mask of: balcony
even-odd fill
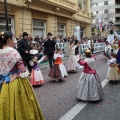
[[[40,7],[44,9],[44,5],[46,7],[47,5],[47,9],[50,10],[51,7],[52,11],[55,7],[59,7],[60,9],[71,13],[75,13],[77,10],[77,4],[75,0],[73,3],[73,0],[33,0],[32,2],[28,2],[28,0],[26,0],[26,2],[25,3],[30,5],[33,6]]]
[[[118,13],[114,15],[116,16],[114,17],[120,17],[120,14]]]
[[[116,8],[120,8],[120,4],[116,4],[115,7]]]
[[[120,25],[120,22],[115,22],[115,25]]]
[[[76,9],[77,5],[74,1],[73,3],[73,0],[39,0],[40,1],[46,3],[50,5],[58,6],[65,9],[75,12],[76,12]],[[37,1],[38,1],[38,0],[37,0]]]

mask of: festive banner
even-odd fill
[[[99,30],[102,31],[103,25],[103,23],[101,19],[99,19]]]
[[[108,32],[108,22],[106,20],[106,32]]]

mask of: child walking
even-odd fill
[[[120,80],[120,76],[119,69],[116,63],[117,62],[116,57],[117,56],[113,53],[112,52],[110,59],[107,60],[107,61],[109,65],[109,66],[106,77],[109,81],[110,80],[111,83],[114,83],[118,80]]]
[[[84,66],[84,69],[81,75],[78,83],[77,92],[77,98],[84,101],[97,101],[103,99],[103,90],[101,84],[100,79],[94,68],[95,58],[91,55],[91,51],[90,50],[86,50],[85,52],[86,58],[83,60],[80,59],[78,63],[83,66]]]
[[[31,79],[31,81],[30,81],[33,86],[40,85],[44,83],[43,75],[42,74],[40,69],[39,68],[38,64],[42,62],[43,60],[44,62],[45,56],[43,56],[38,62],[38,57],[36,54],[30,62],[31,67],[32,65]]]
[[[59,48],[57,48],[56,53],[54,55],[54,61],[55,59],[54,65],[51,70],[49,74],[49,77],[53,78],[57,81],[64,79],[63,78],[68,76],[68,75],[62,61],[63,55],[62,50]]]

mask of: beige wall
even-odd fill
[[[28,34],[33,34],[33,29],[32,20],[35,19],[45,20],[46,22],[46,33],[50,32],[54,35],[57,35],[57,24],[58,22],[63,23],[66,25],[66,35],[68,36],[72,36],[73,34],[74,27],[77,26],[83,27],[86,29],[85,32],[87,37],[91,35],[91,28],[90,23],[91,25],[90,12],[90,0],[86,0],[88,1],[87,4],[88,8],[87,11],[82,10],[78,8],[77,1],[78,0],[68,0],[68,2],[60,2],[64,0],[49,0],[47,1],[49,2],[51,1],[51,3],[57,4],[61,7],[59,11],[55,12],[52,8],[52,4],[47,4],[45,1],[44,3],[40,5],[36,3],[32,3],[35,5],[33,7],[32,4],[29,6],[26,4],[24,4],[25,0],[9,0],[6,2],[10,3],[9,6],[8,14],[12,14],[14,16],[15,34],[17,38],[23,31],[30,33]],[[41,6],[47,6],[46,5],[51,7],[49,7],[49,11],[44,7],[45,8],[38,7]],[[0,13],[3,13],[4,15],[4,8],[0,8]],[[72,5],[73,7],[70,6]],[[36,1],[38,0],[34,0]],[[1,1],[3,0],[0,0]],[[81,23],[82,22],[84,23]]]

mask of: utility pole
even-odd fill
[[[8,21],[8,17],[7,8],[7,2],[8,1],[4,0],[4,7],[5,13],[6,25],[6,31],[9,31]]]

